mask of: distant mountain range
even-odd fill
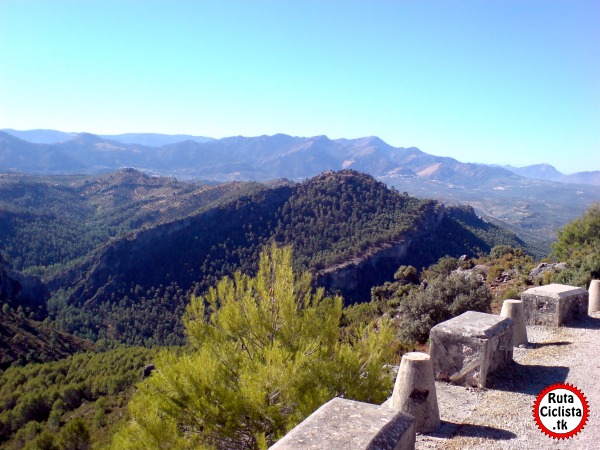
[[[99,137],[128,144],[138,144],[148,146],[160,146],[190,140],[200,142],[204,142],[213,140],[213,138],[199,136],[176,134],[178,135],[169,135],[153,133],[127,133],[116,135],[99,135]],[[75,137],[80,133],[72,133],[53,130],[28,130],[22,131],[10,129],[4,129],[0,131],[5,132],[21,139],[32,143],[49,144],[54,144],[66,141]]]
[[[173,136],[154,134],[128,134],[113,136],[101,136],[85,133],[75,134],[49,130],[20,131],[6,130],[0,133],[0,172],[20,172],[38,174],[98,174],[129,167],[138,169],[150,174],[176,177],[183,180],[223,181],[263,181],[283,178],[297,181],[309,178],[327,170],[352,169],[367,173],[395,188],[423,198],[434,198],[449,204],[470,204],[483,216],[509,227],[529,242],[544,241],[542,254],[549,249],[547,242],[553,239],[558,228],[579,215],[592,203],[600,201],[600,172],[584,172],[564,176],[550,166],[543,165],[520,168],[463,163],[452,158],[430,155],[414,147],[393,147],[376,137],[330,140],[326,136],[294,137],[282,134],[254,137],[232,137],[216,139],[183,135]]]
[[[561,173],[552,165],[543,163],[545,164],[537,164],[519,168],[508,165],[503,167],[514,173],[527,178],[551,181],[564,183],[581,184],[600,186],[600,171],[589,171],[579,172],[568,175]]]
[[[462,184],[468,180],[492,180],[509,176],[498,169],[503,169],[526,178],[557,182],[600,186],[600,171],[582,172],[565,175],[547,163],[521,167],[461,163],[451,158],[429,155],[416,148],[394,148],[375,136],[350,140],[344,139],[330,140],[324,136],[306,138],[283,135],[252,137],[234,137],[219,139],[189,135],[169,135],[153,133],[130,133],[115,135],[96,135],[85,133],[71,133],[53,130],[25,130],[2,129],[0,133],[1,150],[0,157],[0,170],[40,173],[69,173],[76,172],[95,173],[131,166],[147,171],[192,178],[197,177],[220,181],[241,180],[264,180],[282,177],[295,179],[308,178],[324,170],[336,170],[347,168],[368,172],[376,176],[399,174]],[[44,144],[45,146],[31,146],[9,139],[4,133],[31,144]],[[35,161],[27,160],[31,157],[41,156]],[[24,154],[14,154],[19,150]]]

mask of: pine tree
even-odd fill
[[[231,278],[224,278],[203,297],[193,297],[183,320],[194,352],[182,354],[165,351],[156,363],[157,368],[149,379],[141,384],[129,407],[131,421],[115,436],[114,447],[147,449],[164,448],[259,448],[273,443],[322,404],[337,395],[380,404],[389,394],[393,381],[384,365],[392,339],[391,327],[382,320],[377,329],[363,330],[344,340],[340,339],[339,326],[342,310],[342,299],[338,297],[325,297],[322,288],[313,292],[309,273],[296,276],[292,269],[292,253],[290,248],[278,248],[273,246],[261,253],[258,274],[253,278],[238,272]]]

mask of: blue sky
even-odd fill
[[[28,129],[41,128],[109,134],[132,132],[182,133],[218,137],[283,133],[299,136],[327,135],[331,138],[353,138],[375,135],[395,146],[415,146],[431,154],[455,157],[462,161],[522,165],[549,162],[565,173],[584,170],[600,170],[600,2],[596,0],[441,1],[218,1],[0,0],[0,128]]]

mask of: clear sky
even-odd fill
[[[375,135],[394,146],[415,146],[434,155],[452,156],[462,161],[522,165],[547,162],[566,173],[584,170],[600,170],[600,0],[508,0],[284,1],[0,0],[0,128],[29,129],[39,128],[105,134],[132,132],[182,133],[215,137],[284,133],[299,136],[327,135],[331,138],[352,138]]]

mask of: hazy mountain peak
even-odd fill
[[[551,181],[563,181],[565,176],[552,165],[545,163],[541,163],[522,167],[504,166],[504,168],[514,173],[527,178],[537,179]]]
[[[541,172],[563,175],[563,174],[556,169],[553,165],[545,163],[539,163],[541,164],[536,164],[523,167],[521,169],[531,170],[535,170]]]
[[[97,143],[105,140],[100,137],[100,136],[94,134],[83,132],[79,133],[69,140],[69,141],[78,143],[83,144],[90,144]]]
[[[380,138],[376,136],[369,136],[361,139],[363,140],[363,141],[371,145],[380,145],[389,146],[389,144],[388,144]]]

